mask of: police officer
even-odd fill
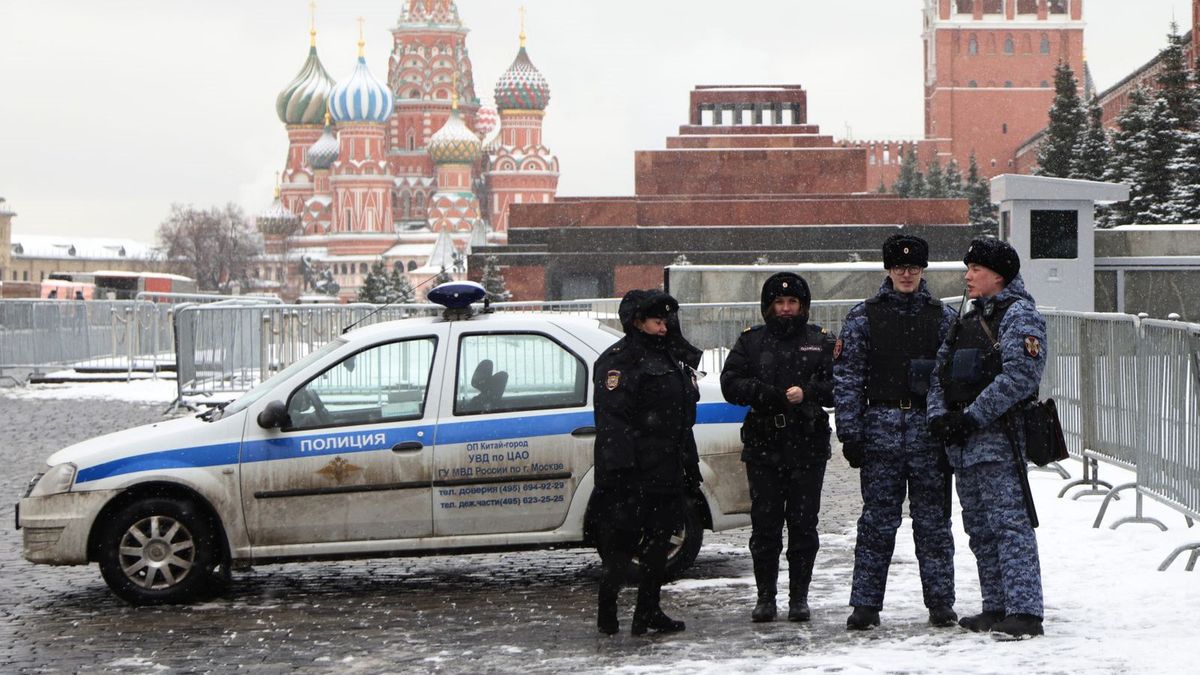
[[[898,233],[885,240],[882,250],[887,275],[876,295],[851,309],[834,350],[834,365],[837,432],[850,467],[861,468],[862,513],[858,525],[853,582],[850,603],[855,608],[847,621],[847,629],[862,630],[878,625],[895,539],[907,493],[924,599],[931,625],[942,627],[955,625],[953,547],[949,506],[950,474],[943,470],[944,454],[941,443],[929,435],[926,422],[926,395],[937,351],[957,316],[954,310],[932,297],[922,276],[928,264],[928,245],[921,237]]]
[[[940,350],[928,400],[931,431],[946,441],[948,458],[955,471],[965,530],[977,562],[982,598],[982,613],[960,619],[960,625],[972,631],[999,631],[1006,638],[1024,638],[1042,634],[1043,601],[1035,526],[1025,467],[1023,428],[1018,413],[1021,404],[1037,395],[1046,360],[1046,324],[1019,275],[1020,260],[1012,246],[996,240],[975,240],[965,256],[967,294],[974,306],[958,321]]]
[[[702,353],[681,337],[676,316],[678,304],[670,295],[658,290],[632,290],[623,297],[618,312],[626,335],[597,359],[594,375],[594,405],[597,434],[594,449],[596,496],[604,526],[601,543],[603,569],[599,592],[597,625],[600,633],[618,633],[617,598],[634,553],[639,554],[642,571],[631,629],[633,636],[652,630],[665,633],[683,631],[686,623],[669,618],[660,607],[660,592],[671,535],[685,516],[685,494],[698,488],[701,481],[696,444],[692,432],[699,397],[695,369]]]
[[[784,521],[788,526],[789,600],[788,620],[809,621],[808,590],[819,545],[817,525],[824,474],[830,452],[828,415],[821,408],[833,404],[831,361],[833,343],[822,328],[807,323],[810,300],[809,286],[799,275],[785,271],[771,276],[762,286],[760,307],[765,323],[743,331],[725,362],[720,381],[724,396],[732,404],[750,406],[742,427],[743,453],[751,496],[752,533],[750,543],[757,589],[757,602],[751,617],[756,623],[775,620],[777,582]]]

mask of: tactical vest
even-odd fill
[[[992,305],[991,316],[982,316],[975,310],[958,320],[948,338],[951,348],[940,374],[946,403],[954,407],[965,407],[974,401],[982,392],[1002,372],[1002,357],[999,339],[999,327],[1006,312],[1014,300]]]
[[[866,393],[869,401],[907,401],[922,406],[928,389],[928,376],[940,345],[939,332],[942,315],[942,303],[930,298],[915,315],[904,314],[882,298],[876,297],[866,301],[866,312],[869,328],[870,343],[867,359],[867,378]],[[924,373],[924,382],[919,374]]]

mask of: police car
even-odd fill
[[[57,565],[97,564],[114,594],[136,605],[183,602],[212,593],[229,581],[229,570],[261,563],[564,547],[592,545],[596,525],[591,517],[593,427],[591,367],[599,354],[621,336],[598,320],[557,314],[474,313],[469,306],[485,294],[478,284],[461,282],[441,285],[429,294],[448,308],[441,318],[416,318],[371,325],[344,334],[221,409],[94,438],[54,453],[19,505],[17,527],[23,532],[23,555],[30,562]],[[669,565],[675,575],[691,564],[700,548],[703,528],[721,530],[748,525],[749,500],[738,432],[745,410],[724,403],[714,377],[702,381],[696,432],[704,481],[676,535]]]

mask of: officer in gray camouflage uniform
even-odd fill
[[[929,435],[926,422],[926,392],[937,352],[958,314],[931,295],[922,274],[928,263],[928,245],[922,238],[897,233],[884,242],[882,253],[888,274],[877,294],[849,312],[835,348],[834,366],[837,432],[850,467],[861,468],[862,514],[859,520],[850,604],[855,608],[847,621],[847,629],[862,630],[878,625],[890,563],[907,493],[924,599],[932,626],[945,627],[955,625],[953,546],[949,508],[950,474],[945,470],[943,444]]]
[[[1024,432],[1019,413],[1020,406],[1037,395],[1046,362],[1046,324],[1019,275],[1020,259],[1011,245],[995,240],[974,240],[965,257],[967,296],[974,301],[971,310],[960,318],[939,351],[937,368],[927,401],[931,432],[946,441],[948,458],[957,476],[957,487],[970,547],[976,557],[982,597],[982,613],[960,619],[960,625],[974,632],[997,631],[999,637],[1019,639],[1043,634],[1043,598],[1035,527],[1025,471]]]

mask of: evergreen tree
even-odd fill
[[[997,211],[990,198],[990,182],[980,174],[974,152],[970,155],[967,180],[964,187],[965,195],[969,202],[969,222],[975,228],[977,235],[995,235],[998,227]]]
[[[1078,84],[1075,76],[1069,65],[1064,61],[1060,61],[1055,70],[1055,100],[1049,111],[1049,124],[1046,130],[1046,135],[1038,149],[1036,175],[1059,177],[1069,177],[1071,169],[1071,161],[1077,140],[1085,124],[1085,114],[1078,95]]]
[[[1111,150],[1107,133],[1102,124],[1102,111],[1096,98],[1092,97],[1088,110],[1089,124],[1078,139],[1072,156],[1070,178],[1099,181],[1104,179],[1106,166]]]
[[[923,196],[930,198],[943,198],[948,197],[945,182],[945,176],[939,160],[936,156],[927,164],[927,173],[924,181],[925,187]]]
[[[947,164],[944,174],[945,193],[947,197],[954,198],[960,198],[964,196],[964,192],[963,177],[958,163],[955,159],[951,159]]]
[[[503,302],[511,299],[512,293],[507,289],[504,277],[500,269],[497,257],[493,255],[488,255],[485,260],[485,265],[482,273],[481,284],[487,292],[487,296],[491,302]]]
[[[1128,183],[1132,185],[1136,182],[1133,168],[1136,154],[1135,139],[1145,126],[1146,110],[1148,105],[1146,93],[1141,88],[1130,93],[1128,103],[1117,120],[1117,129],[1111,137],[1111,151],[1103,179],[1107,182]],[[1108,226],[1130,224],[1135,220],[1130,202],[1119,202],[1112,205],[1104,215],[1103,225]]]
[[[1155,80],[1159,87],[1158,97],[1165,99],[1170,116],[1178,121],[1178,128],[1190,130],[1195,128],[1197,120],[1197,107],[1189,80],[1189,75],[1185,62],[1185,51],[1187,43],[1178,31],[1178,25],[1172,20],[1168,37],[1168,46],[1160,52],[1159,62],[1162,66]]]
[[[1134,153],[1133,158],[1130,206],[1134,223],[1159,223],[1173,219],[1170,209],[1173,183],[1169,167],[1176,157],[1176,152],[1180,145],[1180,134],[1177,120],[1173,117],[1167,99],[1160,96],[1145,110],[1143,127],[1133,140]]]
[[[1168,167],[1173,179],[1171,199],[1167,209],[1167,220],[1173,223],[1182,222],[1192,223],[1200,222],[1200,131],[1182,132],[1178,150],[1174,159]]]
[[[359,302],[382,304],[388,302],[388,278],[382,262],[378,261],[373,264],[364,280],[363,284],[360,288],[357,298]]]
[[[389,302],[395,302],[406,304],[415,302],[416,296],[414,289],[406,274],[402,273],[398,267],[394,267],[389,280]]]
[[[876,191],[879,194],[887,194],[888,192],[887,187],[882,178],[880,178],[880,181]]]
[[[442,267],[438,274],[429,282],[429,287],[426,291],[426,298],[428,301],[428,292],[440,285],[454,281],[453,277],[447,269],[446,267]]]
[[[903,158],[897,179],[893,186],[893,192],[902,198],[918,198],[924,196],[924,178],[919,170],[918,161],[915,145],[909,147],[908,151]]]

